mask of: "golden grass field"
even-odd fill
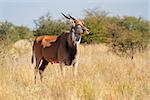
[[[80,45],[80,54],[78,70],[78,74],[76,79],[73,78],[72,73],[72,69],[70,66],[66,67],[66,77],[64,78],[61,77],[59,66],[58,64],[51,65],[51,64],[48,65],[44,73],[44,79],[42,83],[41,83],[38,75],[37,84],[34,84],[34,65],[31,64],[31,44],[27,43],[23,45],[21,41],[20,45],[16,43],[15,45],[5,48],[3,52],[0,53],[1,60],[0,61],[0,100],[150,100],[150,62],[149,64],[150,58],[150,54],[148,51],[143,53],[138,53],[135,55],[135,59],[131,61],[129,58],[119,57],[114,54],[108,51],[107,47],[104,45]]]

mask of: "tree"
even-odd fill
[[[0,22],[0,41],[5,40],[6,39],[8,34],[11,34],[11,32],[13,28],[14,25],[11,23],[7,21],[3,22]]]
[[[8,44],[13,43],[20,39],[27,39],[32,37],[33,35],[32,31],[28,28],[25,26],[18,26],[14,25],[11,23],[7,21],[3,22],[0,22],[0,42],[2,42],[4,44]]]
[[[107,25],[107,17],[106,17],[108,13],[104,11],[101,11],[97,9],[96,10],[88,9],[89,10],[85,10],[85,17],[84,22],[85,20],[86,25],[89,29],[90,31],[90,35],[86,36],[84,36],[82,42],[85,43],[83,42],[90,43],[96,43],[107,42],[107,37],[106,39],[107,35],[107,31],[108,31],[106,27]]]
[[[108,44],[113,52],[118,55],[123,56],[123,55],[130,56],[132,60],[136,51],[143,51],[147,49],[149,44],[150,35],[149,28],[149,21],[144,20],[144,19],[131,16],[125,16],[121,18],[122,17],[116,16],[107,16],[107,14],[105,11],[95,10],[86,10],[85,13],[85,22],[89,29],[91,33],[90,35],[86,36],[84,36],[82,42],[85,43],[104,43]]]
[[[33,35],[32,31],[28,28],[24,26],[15,26],[16,35],[18,35],[18,38],[21,39],[28,39],[33,37]]]
[[[128,17],[126,16],[122,18],[121,17],[120,21],[119,21],[114,25],[116,26],[109,26],[110,32],[111,34],[112,32],[112,36],[111,39],[112,37],[111,41],[112,39],[111,45],[114,52],[119,55],[126,55],[131,57],[132,60],[134,57],[135,52],[138,51],[143,51],[147,49],[148,47],[150,35],[149,33],[148,22],[142,19],[143,18],[139,18],[128,16]]]
[[[36,26],[35,31],[34,29],[34,34],[35,36],[46,35],[58,35],[62,33],[64,31],[68,29],[69,29],[69,25],[67,24],[68,23],[61,20],[53,20],[49,14],[45,14],[47,15],[41,17],[37,20],[34,21],[34,22]]]

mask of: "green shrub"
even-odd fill
[[[35,22],[36,27],[34,31],[34,36],[47,35],[58,35],[62,33],[64,31],[69,29],[69,24],[61,20],[53,20],[49,14],[48,14],[45,16],[40,17],[37,21],[36,19]]]
[[[119,55],[125,55],[130,56],[133,60],[134,53],[137,51],[142,51],[148,48],[149,40],[150,36],[149,27],[149,21],[147,21],[141,18],[132,17],[132,16],[117,17],[107,16],[107,13],[103,11],[95,10],[86,10],[85,13],[85,18],[84,20],[89,29],[91,33],[90,35],[86,36],[84,36],[82,42],[85,43],[106,43],[111,46],[112,51]]]
[[[94,10],[88,9],[89,10],[85,10],[85,18],[83,19],[87,28],[89,29],[90,33],[89,35],[83,36],[82,41],[80,42],[89,44],[92,43],[104,43],[108,44],[113,52],[119,55],[129,55],[132,59],[136,51],[142,51],[147,49],[149,44],[150,34],[150,30],[149,32],[150,26],[150,22],[141,18],[134,17],[130,16],[118,17],[120,16],[108,16],[108,12],[97,10],[99,9]],[[12,43],[20,39],[26,39],[31,38],[34,34],[34,36],[47,35],[58,35],[67,30],[68,32],[70,29],[70,25],[68,20],[65,21],[61,19],[59,20],[53,20],[51,16],[48,14],[45,16],[43,16],[38,19],[34,21],[35,23],[36,28],[34,30],[30,30],[30,29],[24,26],[18,26],[14,25],[11,23],[6,21],[4,22],[0,22],[0,42],[11,43]]]
[[[4,45],[12,44],[13,43],[17,41],[17,40],[24,39],[28,39],[33,37],[33,34],[31,30],[25,26],[18,26],[14,25],[11,23],[7,21],[3,22],[0,22],[0,43]]]

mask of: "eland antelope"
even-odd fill
[[[36,84],[36,78],[37,72],[39,72],[41,81],[42,81],[43,75],[43,73],[45,69],[49,62],[53,64],[54,63],[59,63],[62,76],[65,76],[64,66],[71,65],[73,66],[73,75],[76,76],[77,72],[78,61],[79,53],[79,45],[81,40],[81,36],[84,35],[89,34],[89,32],[87,28],[85,27],[84,23],[80,20],[78,20],[73,17],[69,15],[67,16],[62,13],[62,15],[66,18],[70,20],[72,26],[71,27],[70,31],[66,32],[64,32],[60,35],[58,37],[52,36],[43,36],[37,37],[34,41],[33,45],[32,60],[32,64],[34,60],[33,58],[35,58],[36,62],[35,70],[35,74],[34,79]],[[48,40],[46,44],[48,45],[44,46],[43,41],[44,41],[45,43],[46,39]]]

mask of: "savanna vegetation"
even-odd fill
[[[94,43],[104,43],[106,44],[111,48],[109,49],[118,55],[123,56],[127,56],[131,57],[132,60],[136,51],[143,51],[147,49],[148,47],[150,35],[149,29],[150,27],[150,22],[140,17],[139,18],[131,16],[125,16],[121,17],[117,16],[108,16],[108,13],[104,11],[87,9],[89,10],[85,10],[85,16],[83,20],[84,20],[85,24],[89,29],[91,33],[88,35],[83,37],[82,42],[83,43],[89,44]],[[38,20],[34,20],[35,26],[36,27],[32,30],[25,26],[18,26],[14,25],[11,23],[6,21],[4,22],[0,22],[0,42],[4,41],[2,40],[8,41],[4,43],[13,43],[20,39],[28,39],[34,37],[32,36],[49,35],[58,35],[67,30],[69,30],[70,25],[68,20],[61,19],[57,20],[53,20],[49,13],[44,16],[41,16]]]
[[[107,51],[109,47],[100,44],[82,45],[80,47],[80,54],[78,70],[78,74],[76,78],[77,79],[73,79],[72,71],[72,67],[66,67],[66,78],[61,77],[60,69],[58,64],[49,64],[46,69],[44,73],[44,78],[42,83],[38,75],[37,84],[34,84],[34,65],[31,64],[31,44],[24,40],[20,40],[10,47],[7,51],[2,54],[5,55],[3,62],[0,67],[0,100],[149,100],[150,90],[150,78],[149,80],[150,75],[149,71],[150,67],[149,59],[150,51],[146,51],[143,53],[136,53],[133,61],[128,58],[120,57],[112,53]],[[2,63],[2,58],[1,61]]]
[[[48,65],[45,71],[44,76],[44,80],[41,84],[40,80],[36,86],[33,81],[34,68],[31,64],[31,42],[35,36],[46,35],[58,35],[65,31],[69,30],[70,26],[69,21],[64,19],[55,20],[48,14],[45,15],[34,21],[35,25],[35,29],[31,29],[26,26],[18,26],[8,21],[0,22],[0,100],[14,100],[18,99],[31,100],[124,100],[148,100],[150,95],[150,62],[149,64],[150,56],[149,50],[150,28],[150,21],[144,19],[140,17],[126,16],[121,17],[117,16],[109,16],[107,12],[103,11],[95,10],[89,10],[85,10],[85,17],[81,20],[84,20],[85,24],[90,30],[90,34],[86,36],[83,36],[82,41],[78,72],[78,77],[74,80],[72,77],[72,71],[70,67],[66,67],[66,77],[62,78],[60,74],[60,70],[58,65]]]

